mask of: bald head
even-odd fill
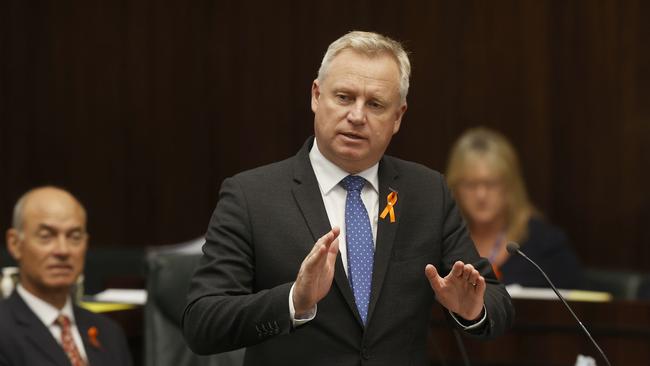
[[[33,189],[24,194],[18,201],[14,209],[13,226],[6,234],[7,248],[19,266],[20,282],[25,290],[58,308],[62,308],[68,298],[70,290],[83,270],[88,236],[86,229],[86,212],[80,202],[68,192],[57,187],[47,186]]]
[[[23,232],[26,218],[35,213],[42,212],[48,212],[54,215],[61,215],[67,212],[75,215],[79,215],[85,226],[86,218],[86,212],[82,204],[71,194],[67,191],[57,187],[51,186],[45,186],[32,189],[21,196],[14,207],[12,221],[12,227],[19,232]]]

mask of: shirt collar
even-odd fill
[[[309,157],[323,195],[327,195],[332,189],[338,185],[341,180],[350,174],[339,167],[324,156],[320,151],[316,139],[314,139],[314,142],[309,154]],[[379,192],[378,187],[378,162],[369,168],[354,175],[363,177],[377,193]]]
[[[55,323],[57,318],[60,314],[67,316],[70,320],[71,324],[75,324],[74,314],[72,307],[72,302],[70,296],[68,296],[64,307],[60,310],[43,300],[34,295],[27,290],[19,283],[15,289],[27,305],[44,324],[48,327]]]

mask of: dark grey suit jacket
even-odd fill
[[[47,328],[31,310],[15,290],[10,297],[0,303],[0,366],[70,366],[70,362],[59,343],[55,339]],[[126,339],[120,327],[108,318],[74,306],[75,319],[91,366],[128,366],[132,364],[131,356],[127,346]],[[94,326],[97,330],[98,347],[89,342],[88,329]]]
[[[302,262],[318,238],[330,230],[330,225],[316,179],[308,157],[313,138],[295,156],[287,160],[239,174],[223,182],[218,203],[209,225],[203,250],[204,254],[192,279],[183,321],[184,334],[190,348],[201,355],[247,347],[244,365],[428,365],[425,341],[435,296],[424,274],[426,263],[434,264],[444,275],[457,259],[474,264],[488,282],[485,298],[488,319],[483,327],[474,332],[476,336],[489,337],[501,334],[512,321],[513,309],[508,294],[495,278],[487,261],[479,257],[441,175],[423,166],[387,156],[383,157],[379,164],[380,210],[385,206],[387,196],[393,189],[399,193],[395,208],[396,222],[379,219],[371,295],[367,327],[362,325],[341,260],[337,258],[334,282],[330,292],[318,305],[316,319],[294,329],[290,320],[288,299],[290,289]]]

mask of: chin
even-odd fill
[[[497,217],[496,215],[488,214],[478,214],[476,215],[470,215],[471,218],[472,216],[472,221],[474,224],[481,225],[485,225],[490,224],[496,221]]]
[[[362,149],[354,147],[346,146],[339,146],[334,152],[339,156],[347,160],[360,160],[364,158],[368,153]]]
[[[55,278],[51,278],[45,281],[46,286],[50,288],[56,289],[71,288],[76,282],[76,276],[58,276]]]
[[[352,151],[348,149],[340,149],[335,152],[335,159],[339,162],[348,165],[359,165],[364,160],[364,156],[355,151]]]

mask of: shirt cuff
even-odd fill
[[[290,318],[294,327],[300,326],[314,319],[316,315],[317,311],[317,304],[306,314],[300,318],[296,318],[295,310],[293,302],[293,293],[295,282],[290,289],[289,298],[289,302]]]
[[[485,322],[487,318],[487,311],[484,304],[483,309],[483,315],[481,319],[477,321],[472,323],[471,321],[465,320],[461,321],[461,318],[451,311],[449,311],[449,312],[452,317],[457,323],[465,331],[476,329],[482,326]]]

